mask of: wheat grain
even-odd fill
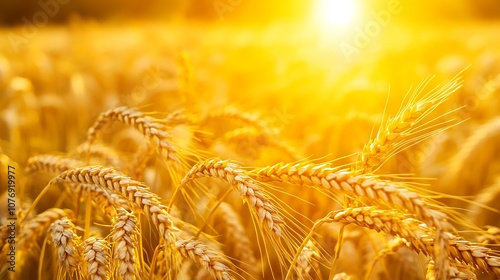
[[[196,121],[193,116],[187,113],[186,113],[184,109],[179,109],[174,111],[173,111],[167,115],[164,119],[168,124],[173,126],[175,125],[188,124],[192,124],[196,123]]]
[[[84,247],[84,258],[87,264],[87,272],[90,279],[95,280],[102,280],[108,279],[109,271],[109,244],[105,240],[101,238],[90,237],[85,240],[83,245]]]
[[[487,230],[485,235],[482,235],[478,237],[478,242],[482,243],[480,244],[491,245],[493,244],[500,245],[500,228],[492,226],[486,226]]]

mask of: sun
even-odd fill
[[[345,27],[349,25],[354,21],[356,16],[357,8],[355,1],[349,0],[318,0],[315,6],[315,11],[313,15],[316,22],[324,27],[331,28],[340,28]]]

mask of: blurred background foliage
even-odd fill
[[[104,20],[141,19],[171,20],[181,18],[203,21],[215,21],[220,19],[213,5],[217,5],[217,0],[182,0],[168,1],[150,0],[140,1],[134,0],[112,1],[84,0],[59,0],[60,11],[49,20],[54,23],[63,23],[75,16],[87,19]],[[437,19],[457,20],[472,19],[481,19],[488,20],[500,18],[500,0],[444,0],[438,1],[426,0],[420,1],[400,0],[410,12],[405,13],[405,17],[399,20],[417,20],[421,21]],[[233,15],[226,20],[233,21],[241,21],[253,23],[258,22],[272,22],[278,20],[299,20],[313,8],[314,1],[280,1],[248,0],[232,0],[219,2],[242,7],[234,10]],[[0,24],[7,25],[23,24],[22,17],[31,18],[40,8],[40,2],[45,3],[52,2],[57,0],[24,0],[20,1],[4,0],[0,2]],[[365,0],[358,2],[366,14],[387,5],[387,1],[377,0]]]

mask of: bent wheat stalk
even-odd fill
[[[108,217],[114,217],[117,213],[116,209],[121,207],[127,209],[125,210],[130,210],[130,204],[128,200],[113,192],[110,192],[94,184],[73,184],[73,192],[79,193],[83,192],[87,192],[90,194],[90,198],[99,205],[99,206],[104,212]]]
[[[137,109],[125,107],[120,107],[108,111],[101,114],[93,125],[89,130],[87,136],[87,142],[91,145],[95,140],[98,133],[103,130],[104,126],[111,122],[118,121],[136,129],[144,135],[147,139],[151,141],[166,162],[173,162],[178,165],[182,164],[172,143],[172,139],[170,135],[167,131],[167,128],[163,121],[146,115],[146,114],[137,110]]]
[[[233,188],[238,191],[244,202],[248,204],[253,215],[270,230],[278,236],[281,236],[284,223],[276,207],[272,204],[270,199],[257,182],[247,175],[238,165],[227,160],[221,160],[216,158],[200,162],[192,167],[182,180],[171,199],[172,202],[179,190],[189,181],[201,177],[219,178],[224,180]]]
[[[29,252],[34,242],[40,236],[46,233],[50,225],[57,220],[64,218],[62,217],[73,218],[74,215],[72,211],[68,209],[50,208],[39,214],[35,217],[27,221],[21,225],[21,229],[19,237],[18,246]]]
[[[435,251],[437,257],[436,262],[439,266],[436,270],[442,279],[445,273],[441,270],[446,267],[447,258],[448,254],[447,249],[447,238],[443,232],[450,226],[446,221],[446,214],[429,208],[424,200],[416,193],[408,190],[404,183],[399,183],[382,180],[374,175],[360,175],[352,171],[333,168],[328,164],[314,164],[302,163],[290,164],[280,163],[275,165],[254,170],[250,172],[251,175],[262,180],[268,180],[289,183],[304,186],[311,186],[320,189],[325,189],[330,191],[354,196],[372,203],[393,206],[409,211],[424,221],[428,225],[436,227],[435,239],[439,246],[435,246]]]
[[[207,271],[208,271],[213,278],[221,280],[230,280],[235,278],[231,274],[231,270],[224,264],[221,262],[224,261],[223,256],[219,253],[211,249],[200,241],[194,238],[186,237],[179,236],[175,246],[180,253],[183,257],[188,258],[192,260],[198,265],[203,267]]]
[[[169,214],[166,210],[166,206],[160,203],[159,197],[151,192],[145,184],[134,180],[116,171],[112,168],[106,168],[99,166],[88,166],[69,170],[62,173],[54,179],[72,183],[89,184],[94,184],[108,191],[119,194],[144,211],[145,214],[149,217],[160,233],[161,237],[165,239],[167,243],[171,244],[176,240],[171,232],[179,230],[174,225]]]
[[[72,159],[64,156],[45,154],[43,155],[39,155],[29,158],[25,170],[26,173],[31,173],[43,171],[48,173],[57,174],[61,173],[69,169],[70,169],[85,165],[82,161],[76,159]]]
[[[439,228],[444,228],[449,225],[445,222],[446,215],[436,210],[431,209],[427,206],[425,201],[416,193],[407,189],[406,184],[384,180],[375,175],[360,175],[349,170],[333,168],[328,164],[296,163],[277,163],[279,164],[256,169],[248,173],[251,176],[266,181],[272,181],[283,182],[301,186],[310,186],[315,188],[348,194],[371,202],[393,206],[410,211],[415,214],[429,225]]]

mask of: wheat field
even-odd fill
[[[45,26],[26,44],[13,48],[8,34],[22,34],[21,28],[0,28],[0,159],[1,279],[470,279],[500,279],[500,124],[500,37],[496,36],[499,24],[470,24],[465,27],[446,26],[400,33],[394,26],[349,62],[322,39],[300,26],[249,27],[218,25],[208,28],[198,25],[131,23],[120,26],[74,19],[65,27]]]

